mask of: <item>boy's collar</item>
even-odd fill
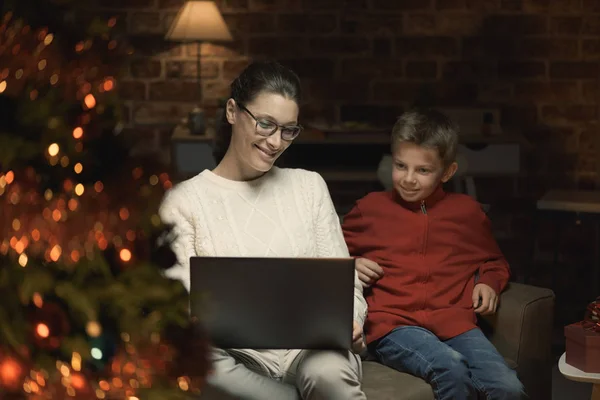
[[[434,190],[434,192],[427,197],[424,201],[412,202],[408,202],[403,199],[395,189],[392,189],[392,198],[399,204],[408,209],[416,211],[421,209],[423,203],[427,209],[433,206],[445,196],[445,193],[441,184]]]

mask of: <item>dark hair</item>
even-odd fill
[[[459,129],[448,116],[438,111],[431,109],[414,109],[401,115],[398,119],[392,130],[392,150],[398,143],[409,142],[421,146],[435,149],[446,167],[456,160],[455,159],[457,150]]]
[[[251,102],[261,93],[269,93],[278,94],[293,100],[300,106],[301,100],[301,86],[299,77],[291,70],[277,62],[273,61],[262,61],[250,63],[230,85],[231,89],[230,98],[234,99],[236,103],[247,104]],[[221,162],[230,144],[232,133],[232,125],[227,120],[226,111],[224,109],[218,132],[215,137],[213,152],[213,156],[217,164]]]

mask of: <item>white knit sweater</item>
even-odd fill
[[[263,176],[250,182],[232,181],[221,177],[208,170],[176,186],[167,193],[160,209],[160,215],[163,222],[174,225],[176,239],[173,246],[179,264],[165,272],[167,276],[181,280],[189,292],[190,286],[189,257],[197,255],[212,256],[261,257],[349,257],[338,218],[328,191],[327,185],[319,174],[300,169],[282,169],[275,167]],[[354,310],[355,321],[363,325],[367,308],[362,292],[362,287],[356,275],[355,281]]]

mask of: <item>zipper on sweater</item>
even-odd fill
[[[421,250],[422,257],[425,257],[426,246],[428,233],[428,221],[425,217],[424,224],[423,238],[422,245],[422,252]],[[424,199],[421,203],[421,211],[424,216],[427,217],[427,211]]]
[[[429,220],[426,205],[424,199],[421,203],[421,211],[424,217],[423,220],[424,225],[423,230],[423,234],[421,255],[423,262],[423,267],[426,268],[425,275],[423,278],[423,303],[422,310],[426,310],[429,299],[429,294],[427,291],[427,283],[429,279],[430,271],[429,267],[426,262],[425,257],[427,247],[428,235],[428,228]],[[423,318],[427,319],[428,312],[424,312]]]

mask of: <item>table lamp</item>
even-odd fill
[[[196,73],[198,89],[198,100],[199,104],[190,112],[188,119],[188,123],[191,134],[198,135],[204,134],[206,129],[206,123],[202,106],[201,65],[201,43],[209,41],[229,41],[233,40],[232,36],[227,26],[214,1],[188,0],[179,11],[165,36],[166,40],[196,43],[197,49],[197,69]]]

